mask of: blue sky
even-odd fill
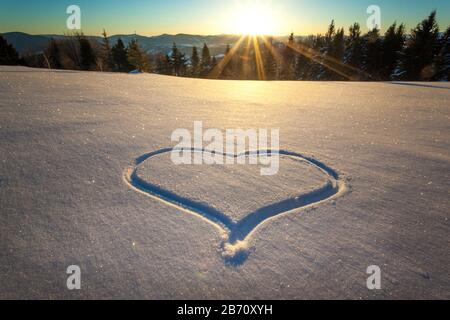
[[[163,1],[149,0],[76,0],[39,0],[31,1],[9,0],[0,0],[0,32],[19,31],[35,34],[61,34],[68,31],[65,26],[67,17],[66,8],[73,4],[80,5],[82,12],[82,29],[87,34],[99,35],[104,27],[111,34],[128,34],[136,32],[143,35],[155,35],[165,33],[218,34],[235,32],[234,17],[239,10],[238,2],[243,3],[250,1],[267,5],[274,19],[274,33],[282,35],[293,31],[297,34],[305,34],[324,33],[331,19],[335,19],[338,26],[348,27],[352,22],[360,22],[364,28],[368,16],[366,10],[369,5],[375,4],[381,7],[383,30],[394,21],[406,22],[408,29],[413,27],[434,9],[438,10],[438,20],[442,30],[450,25],[450,0],[341,0],[337,1],[327,0],[188,0],[167,0]]]

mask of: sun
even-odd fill
[[[257,1],[251,1],[253,2],[242,3],[238,3],[235,11],[233,14],[234,17],[233,22],[233,29],[235,34],[250,35],[273,35],[275,32],[275,17],[268,2],[264,3]]]

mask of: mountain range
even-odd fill
[[[236,35],[208,35],[210,36],[198,35],[180,34],[174,35],[164,34],[157,36],[146,36],[134,35],[114,35],[109,37],[111,46],[116,43],[119,38],[127,45],[133,38],[137,39],[143,49],[150,53],[155,52],[160,52],[165,53],[170,51],[175,42],[178,48],[183,52],[190,55],[192,51],[192,47],[197,46],[200,50],[205,42],[213,55],[218,55],[224,53],[227,45],[232,45],[237,42],[240,36]],[[46,47],[51,38],[58,39],[65,37],[62,35],[32,35],[20,32],[8,32],[1,34],[9,43],[13,45],[20,54],[35,53],[43,51]],[[101,42],[103,37],[93,36],[89,36],[90,40]]]

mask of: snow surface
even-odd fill
[[[280,156],[280,171],[275,176],[260,176],[260,165],[249,165],[247,156],[247,164],[221,165],[174,165],[171,161],[169,152],[142,163],[137,172],[138,176],[145,181],[149,181],[160,187],[192,200],[207,204],[224,213],[235,221],[241,219],[246,215],[264,206],[307,193],[324,185],[327,181],[326,176],[308,164],[286,156]]]
[[[261,82],[215,81],[158,76],[66,71],[53,71],[15,67],[0,67],[0,298],[162,298],[238,299],[379,298],[450,298],[450,196],[450,84],[444,83]],[[280,128],[281,149],[300,153],[336,170],[345,180],[348,190],[339,197],[310,208],[292,211],[266,221],[256,229],[241,248],[249,254],[239,265],[228,264],[224,258],[224,234],[213,225],[179,208],[134,190],[124,179],[124,172],[135,159],[150,152],[174,146],[169,137],[176,128],[193,129],[193,121],[203,121],[205,128]],[[236,220],[256,208],[321,186],[327,180],[303,163],[282,159],[279,176],[259,177],[256,167],[175,167],[164,154],[143,162],[137,171],[142,178],[192,199],[211,204]],[[76,264],[82,268],[82,291],[69,291],[66,287],[66,267]],[[382,291],[369,291],[366,287],[366,268],[376,264],[382,269]]]

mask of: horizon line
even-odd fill
[[[289,33],[281,35],[263,35],[239,34],[227,33],[215,34],[175,33],[176,34],[168,33],[164,33],[152,35],[144,35],[137,33],[120,33],[116,34],[108,35],[108,38],[120,36],[136,36],[148,38],[154,38],[164,36],[183,36],[181,35],[190,36],[210,37],[227,36],[240,37],[245,36],[268,37],[274,37],[278,38],[283,37],[289,37],[293,33],[295,37],[308,37],[310,36],[325,35],[321,33],[309,34],[297,34],[294,32]],[[27,35],[32,36],[44,36],[48,37],[55,36],[61,36],[61,37],[69,35],[72,33],[83,33],[84,36],[91,37],[104,37],[101,33],[97,35],[86,34],[81,30],[73,30],[66,34],[46,33],[31,33],[20,31],[6,31],[4,32],[0,31],[0,35],[7,34],[18,33]],[[443,33],[446,31],[440,30],[439,33]],[[410,32],[406,33],[405,31],[405,35],[410,35]],[[383,30],[377,29],[381,32]],[[379,34],[382,36],[384,34]]]
[[[236,37],[245,36],[254,36],[252,35],[241,34],[235,33],[227,33],[209,34],[187,33],[180,32],[178,33],[164,33],[152,35],[145,35],[137,33],[120,33],[109,35],[107,37],[122,36],[137,36],[150,38],[153,37],[166,36],[164,35],[171,36],[178,36],[180,35],[209,37],[222,36],[238,36]],[[30,33],[22,31],[0,31],[0,34],[15,33],[19,33],[34,36],[65,36],[66,34],[48,33]],[[91,37],[103,37],[102,33],[95,35],[83,33],[82,29],[78,30],[70,30],[67,34],[74,33],[82,33],[86,36]],[[266,34],[262,35],[257,35],[255,36],[275,37],[279,37],[288,36],[291,34],[289,33],[285,35],[272,35]],[[313,34],[297,34],[300,36],[308,36]]]

